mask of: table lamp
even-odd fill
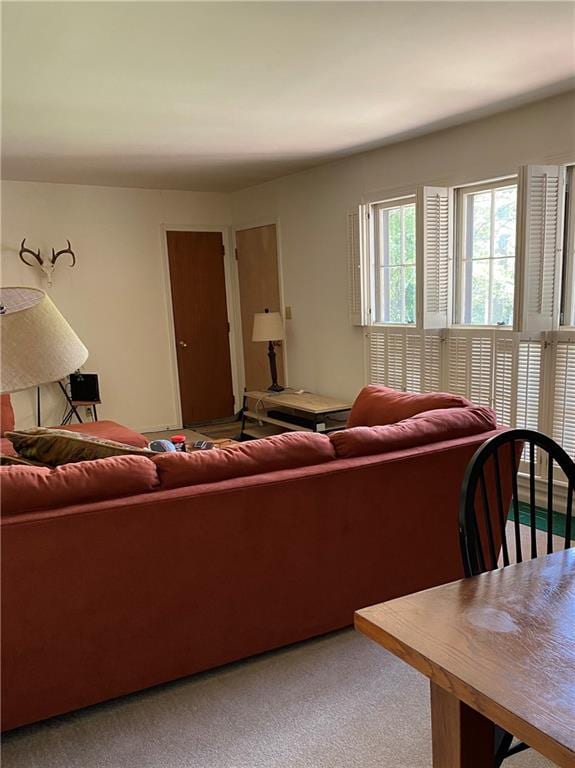
[[[0,393],[10,393],[61,380],[84,364],[88,356],[88,351],[61,313],[43,290],[27,287],[0,287],[0,314],[1,350]]]
[[[255,313],[254,318],[252,341],[257,342],[268,341],[268,353],[272,383],[267,391],[282,392],[284,388],[277,383],[277,372],[275,346],[277,342],[283,340],[285,336],[282,318],[280,312],[270,312],[269,309],[265,309],[264,313]]]

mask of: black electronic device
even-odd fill
[[[99,404],[101,401],[100,397],[98,375],[93,373],[86,373],[76,372],[69,375],[70,385],[70,398],[73,402],[80,403],[94,403]]]
[[[193,449],[200,450],[208,450],[213,448],[215,444],[211,441],[205,440],[197,440],[192,443]]]
[[[99,388],[98,375],[93,373],[83,373],[78,371],[69,375],[69,391],[62,381],[58,382],[60,388],[68,404],[69,408],[62,420],[63,425],[70,423],[75,415],[79,423],[82,423],[82,419],[78,410],[78,406],[88,406],[91,408],[94,421],[98,420],[96,405],[101,403]]]

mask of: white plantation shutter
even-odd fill
[[[405,389],[405,337],[402,329],[395,331],[386,331],[387,341],[387,385],[396,389]]]
[[[440,187],[420,187],[417,192],[417,265],[418,325],[423,328],[432,329],[448,328],[450,317],[451,278],[452,264],[451,252],[452,244],[452,210],[451,193],[449,189]]]
[[[447,358],[445,362],[446,370],[446,390],[452,393],[467,397],[469,392],[469,347],[470,335],[462,332],[449,331],[447,341]]]
[[[490,332],[484,335],[474,334],[470,346],[470,375],[469,398],[474,404],[491,406],[493,402],[493,375],[494,371],[493,344],[493,333]]]
[[[529,429],[538,430],[540,424],[542,384],[542,367],[544,342],[536,340],[520,340],[518,346],[516,393],[516,414],[512,426]]]
[[[378,326],[371,329],[368,340],[369,354],[369,383],[380,384],[404,391],[415,392],[436,391],[440,389],[441,353],[441,336],[436,332],[425,332],[410,328],[387,328]]]
[[[392,332],[387,329],[378,327],[371,330],[369,336],[369,383],[379,384],[401,390],[405,389],[404,339],[402,329]]]
[[[552,436],[575,460],[575,335],[559,333],[556,344],[555,353],[554,379]]]
[[[446,370],[446,387],[448,391],[468,398],[478,405],[491,405],[493,400],[493,331],[481,331],[473,329],[459,329],[448,331]]]
[[[502,426],[510,426],[514,425],[516,409],[516,381],[517,359],[517,339],[509,334],[495,339],[494,375],[493,406],[496,412],[498,424]]]
[[[565,187],[565,168],[561,166],[526,166],[521,169],[519,185],[519,207],[517,223],[517,273],[515,301],[516,310],[515,321],[516,330],[527,331],[539,331],[552,330],[558,327],[559,317],[560,286]]]
[[[538,429],[541,394],[543,338],[524,338],[521,334],[503,330],[450,329],[447,338],[447,358],[444,362],[446,390],[468,398],[475,404],[492,406],[496,412],[498,424],[505,426]]]
[[[422,334],[417,332],[406,333],[405,340],[405,374],[404,387],[407,392],[422,392],[422,384],[421,380],[422,374],[422,361],[423,341]]]
[[[441,390],[442,354],[444,340],[442,335],[436,332],[424,332],[424,353],[421,392],[435,392]]]
[[[386,355],[387,351],[385,334],[377,332],[375,329],[369,332],[367,341],[368,347],[368,383],[385,385],[386,379]]]
[[[348,299],[349,315],[351,324],[361,326],[368,324],[368,310],[365,299],[366,291],[364,286],[365,268],[365,256],[363,247],[362,226],[363,210],[357,209],[347,213],[347,261],[348,283]]]
[[[493,406],[496,412],[498,423],[503,426],[534,429],[539,429],[541,396],[543,340],[529,338],[525,339],[518,333],[495,332],[494,380],[493,385]]]

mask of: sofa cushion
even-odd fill
[[[355,400],[348,419],[348,427],[368,426],[367,427],[390,424],[401,421],[421,412],[432,410],[467,406],[472,404],[466,398],[448,393],[437,392],[420,394],[408,393],[377,385],[370,385],[363,388]]]
[[[0,437],[3,437],[6,431],[10,431],[14,429],[15,421],[14,413],[11,401],[11,398],[9,394],[2,394],[0,397]]]
[[[55,428],[72,432],[84,434],[142,448],[146,448],[148,444],[147,438],[143,435],[123,425],[111,420],[102,420],[104,421],[86,422],[77,424],[63,425]]]
[[[328,437],[317,433],[292,432],[272,437],[251,441],[229,448],[207,450],[190,453],[163,453],[155,454],[153,460],[157,467],[162,487],[171,488],[221,481],[233,478],[307,466],[326,462],[335,458],[334,449]]]
[[[52,466],[56,466],[73,462],[90,460],[114,456],[134,454],[153,455],[149,450],[90,435],[59,429],[50,429],[42,427],[36,427],[26,430],[16,430],[5,434],[11,441],[17,453],[25,458],[43,463]]]
[[[42,509],[48,509],[147,492],[155,489],[159,483],[156,468],[152,461],[143,456],[117,456],[108,458],[65,465],[53,469],[42,467],[16,466],[0,467],[0,489],[3,515],[12,515]]]
[[[330,434],[338,458],[350,458],[406,449],[436,442],[461,438],[493,430],[497,427],[495,411],[485,406],[469,406],[465,407],[432,410],[417,414],[399,423],[372,427],[356,427]]]

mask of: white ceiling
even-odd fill
[[[77,183],[179,189],[232,191],[362,149],[377,146],[573,87],[575,71],[575,4],[568,2],[351,2],[205,3],[183,2],[96,3],[12,2],[3,4],[3,174],[4,178]]]

